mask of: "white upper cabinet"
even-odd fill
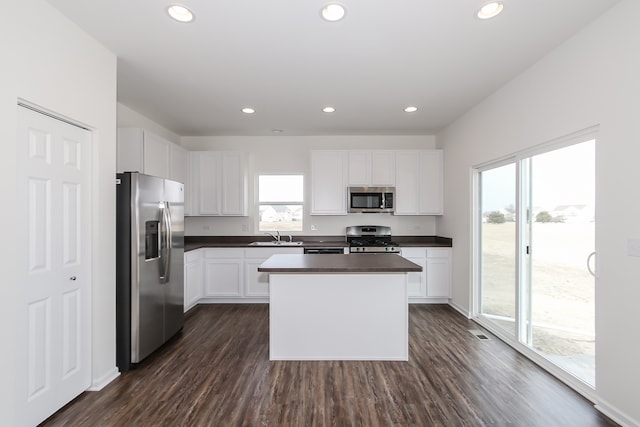
[[[348,151],[348,186],[378,186],[382,187],[395,185],[395,152],[390,150],[369,151],[365,150]]]
[[[184,184],[184,194],[185,214],[189,216],[191,209],[190,199],[191,195],[190,160],[189,152],[185,149],[173,143],[170,148],[170,165],[169,178]]]
[[[315,150],[311,152],[311,215],[347,215],[346,195],[347,181],[347,152],[340,150]]]
[[[138,172],[170,179],[170,164],[171,148],[174,144],[144,129],[138,128],[119,128],[117,140],[117,172]]]
[[[219,151],[191,152],[191,215],[210,216],[247,216],[247,181],[246,154],[242,152]]]
[[[443,211],[443,159],[442,150],[405,150],[396,152],[396,185],[395,215],[441,215]]]

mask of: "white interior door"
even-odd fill
[[[18,141],[19,199],[17,208],[19,221],[17,225],[24,233],[24,239],[17,244],[21,255],[20,280],[16,283],[18,299],[16,309],[19,325],[24,325],[18,336],[16,352],[18,418],[21,425],[35,425],[45,419],[89,387],[91,378],[90,354],[91,302],[90,233],[90,164],[91,132],[20,106],[18,106]]]

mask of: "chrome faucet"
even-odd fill
[[[279,231],[277,230],[276,229],[275,234],[268,232],[263,233],[269,235],[277,242],[279,242],[281,241],[281,237]]]

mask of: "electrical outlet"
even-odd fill
[[[208,225],[204,225],[203,228],[203,230],[207,231],[210,230],[210,226]]]
[[[316,224],[312,224],[310,227],[311,231],[316,231],[318,230],[318,226]]]
[[[249,229],[249,228],[248,224],[244,223],[243,225],[242,223],[241,229],[243,232],[247,232]]]

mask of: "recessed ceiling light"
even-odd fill
[[[479,19],[488,19],[492,18],[496,16],[502,12],[504,6],[502,2],[498,1],[493,1],[482,6],[478,11],[476,15]]]
[[[346,13],[345,7],[343,5],[336,3],[331,3],[325,5],[321,10],[321,14],[324,19],[331,22],[335,22],[343,19]]]
[[[255,113],[255,111],[254,109],[249,107],[245,107],[244,109],[243,107],[241,111],[246,114],[251,114]]]
[[[412,113],[418,111],[418,108],[414,106],[409,106],[405,108],[404,107],[404,111],[408,113]]]
[[[322,109],[323,112],[328,113],[332,113],[336,111],[334,107],[327,106]]]
[[[177,5],[173,4],[175,5],[170,5],[167,9],[168,14],[175,20],[180,22],[187,23],[192,22],[194,18],[193,13],[189,9],[181,5]]]

